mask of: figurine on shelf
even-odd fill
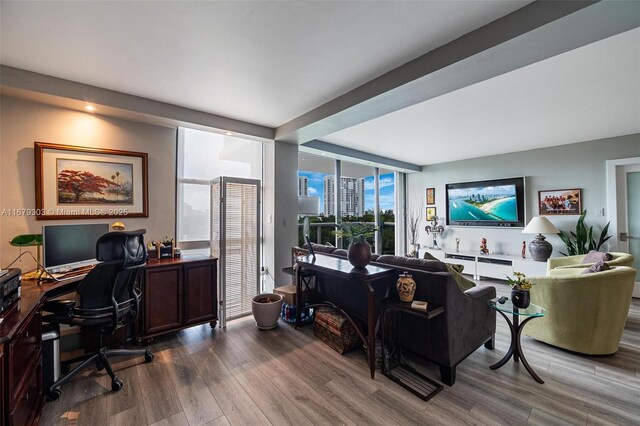
[[[521,254],[522,258],[526,258],[526,241],[523,241],[522,245],[522,249]]]
[[[455,239],[456,243],[456,252],[460,252],[459,251],[460,238],[457,238]]]
[[[489,251],[487,247],[487,242],[486,238],[482,238],[481,240],[480,251],[481,254],[489,254]]]
[[[443,226],[438,224],[438,217],[435,215],[433,215],[431,221],[431,225],[427,225],[425,228],[426,233],[433,235],[433,243],[431,249],[440,249],[437,243],[437,235],[443,235],[445,230]]]

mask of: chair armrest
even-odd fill
[[[495,287],[491,286],[477,286],[472,288],[465,291],[464,294],[471,298],[478,299],[484,299],[488,300],[492,299],[496,297],[496,291]]]
[[[54,313],[67,312],[72,309],[73,309],[76,304],[76,301],[72,299],[67,299],[63,300],[52,300],[45,303],[43,307],[43,310]]]

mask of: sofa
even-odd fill
[[[389,297],[396,298],[397,292],[395,284],[400,273],[407,272],[411,274],[416,283],[415,299],[444,306],[444,313],[428,320],[409,314],[401,314],[399,332],[400,343],[403,348],[412,352],[427,361],[435,363],[439,366],[442,381],[450,386],[455,383],[456,373],[456,366],[483,344],[493,350],[496,325],[496,314],[489,306],[487,302],[496,297],[495,287],[485,286],[475,286],[464,291],[456,281],[445,264],[439,261],[388,255],[373,255],[372,265],[390,267],[394,269],[394,273],[385,284],[389,289]],[[363,297],[359,300],[341,300],[341,306],[351,315],[361,319],[366,302]],[[346,257],[346,251],[325,246],[313,244],[314,252],[333,256]],[[306,248],[293,247],[292,256],[298,253],[307,253]],[[331,276],[320,279],[336,281],[337,277]],[[332,282],[336,288],[340,289],[340,283]]]
[[[613,266],[608,270],[584,274],[585,268],[562,268],[550,270],[547,277],[528,277],[534,284],[531,290],[531,302],[547,309],[546,316],[530,321],[523,330],[524,334],[540,341],[575,352],[591,355],[610,355],[617,351],[627,318],[633,290],[636,273],[635,269],[625,266]]]
[[[571,267],[586,268],[592,265],[594,263],[582,263],[587,255],[583,254],[581,255],[568,256],[553,258],[549,258],[547,261],[547,271],[559,268],[569,268]],[[618,252],[609,252],[612,258],[613,259],[607,261],[608,266],[624,266],[631,267],[635,258],[628,253]]]

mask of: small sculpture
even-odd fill
[[[431,225],[426,225],[425,230],[426,232],[433,235],[433,245],[429,248],[435,249],[439,249],[437,242],[437,235],[443,235],[445,230],[443,226],[438,224],[438,217],[435,215],[432,216]]]
[[[487,247],[487,242],[486,238],[482,238],[480,248],[480,253],[483,254],[489,254],[489,251]]]
[[[523,241],[522,245],[522,249],[521,254],[522,258],[526,258],[526,241]]]
[[[460,238],[457,238],[455,239],[456,243],[456,252],[459,252],[459,248]]]

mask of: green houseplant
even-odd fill
[[[524,309],[528,307],[530,303],[530,290],[534,284],[526,278],[525,274],[520,272],[514,272],[514,278],[507,276],[507,280],[512,289],[511,294],[512,303],[515,307]]]
[[[609,223],[607,223],[600,234],[597,243],[596,242],[593,226],[588,227],[584,222],[587,211],[585,209],[578,219],[575,232],[571,230],[569,234],[562,231],[558,234],[564,243],[567,249],[567,253],[561,252],[560,253],[565,256],[569,256],[585,254],[592,250],[599,250],[604,243],[612,237],[607,235],[608,233]]]
[[[342,223],[337,226],[340,228],[336,233],[338,237],[349,239],[349,244],[347,252],[347,258],[352,265],[357,268],[364,268],[371,260],[371,248],[366,239],[374,236],[377,229],[374,225],[365,223]]]

